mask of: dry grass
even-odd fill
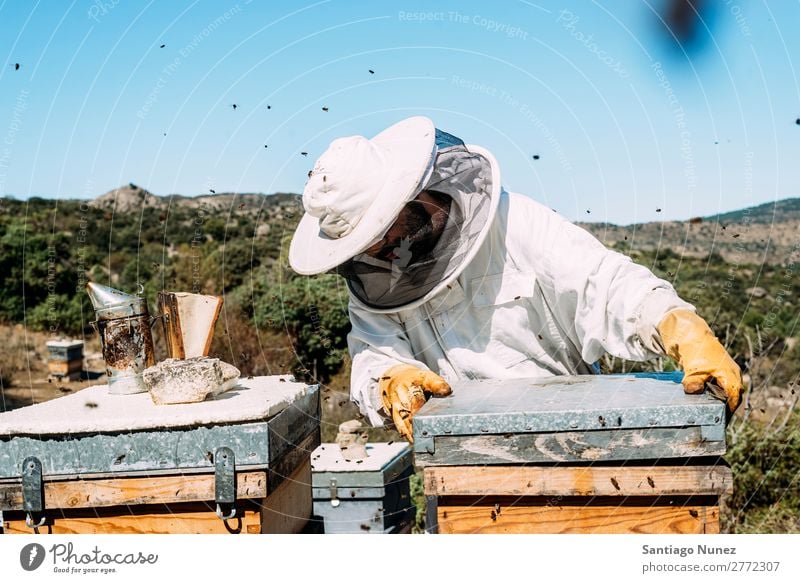
[[[35,356],[35,346],[31,338],[27,338],[23,326],[4,327],[2,335],[4,338],[4,344],[0,354],[0,388],[7,388],[13,386],[16,374],[24,370],[28,369],[31,356],[34,356],[34,361],[38,360]]]

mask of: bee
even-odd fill
[[[163,49],[164,48],[167,46],[165,44],[161,44],[159,48]]]
[[[209,189],[210,193],[215,194],[216,194],[215,190],[213,189]]]
[[[370,74],[375,74],[375,71],[371,69],[368,70]],[[800,125],[800,119],[798,119],[798,125]]]
[[[532,156],[533,160],[538,160],[540,159],[540,155],[536,154]]]
[[[323,106],[322,109],[323,112],[328,112],[329,110],[330,109],[326,106]]]
[[[691,509],[690,511],[689,509],[689,514],[694,518],[698,518],[699,514],[697,511],[698,510]]]
[[[620,490],[621,489],[617,480],[615,477],[611,477],[610,480],[613,486],[614,486],[616,490]]]
[[[302,152],[301,153],[302,156],[307,156],[308,154],[309,153],[304,151]]]
[[[655,484],[653,478],[649,476],[647,477],[647,481],[651,488],[655,488]]]

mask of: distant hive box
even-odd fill
[[[83,341],[75,340],[51,340],[46,343],[48,351],[48,370],[50,377],[58,379],[67,378],[70,380],[78,380],[83,370]]]
[[[0,414],[0,504],[6,533],[32,533],[32,524],[41,533],[291,533],[303,531],[312,511],[310,454],[319,444],[319,387],[295,382],[290,377],[250,377],[216,399],[199,403],[156,406],[148,394],[110,395],[106,385],[98,385],[58,399]]]
[[[440,532],[610,533],[614,532],[707,533],[719,532],[719,497],[733,488],[730,469],[720,457],[725,451],[725,404],[708,395],[686,395],[677,382],[623,375],[470,381],[453,384],[453,396],[430,400],[413,419],[415,463],[424,467],[424,486],[428,507],[427,522],[429,529]]]
[[[382,534],[409,532],[415,521],[416,509],[411,499],[409,479],[413,472],[411,447],[406,443],[371,443],[366,446],[368,455],[365,459],[347,461],[342,457],[339,446],[334,443],[327,443],[319,446],[312,454],[312,476],[315,520],[321,520],[325,534],[345,533]]]

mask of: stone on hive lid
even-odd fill
[[[199,357],[187,359],[168,359],[143,371],[144,381],[154,403],[159,404],[197,403],[204,400],[210,395],[217,395],[235,386],[240,375],[239,370],[234,367],[215,358]]]

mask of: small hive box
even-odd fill
[[[291,377],[251,377],[214,399],[192,404],[154,405],[149,393],[110,395],[108,385],[93,386],[65,397],[0,414],[0,504],[6,533],[43,533],[66,534],[91,533],[301,533],[312,513],[310,453],[319,445],[319,386],[294,382]]]
[[[430,400],[413,419],[415,463],[424,468],[424,488],[428,505],[426,523],[430,531],[448,533],[719,533],[719,497],[732,490],[732,473],[720,456],[725,453],[725,404],[708,394],[686,395],[680,383],[630,375],[586,376],[539,379],[483,380],[454,383],[452,396]]]
[[[416,509],[411,499],[409,479],[413,472],[411,447],[406,443],[372,443],[366,445],[368,456],[361,460],[344,460],[338,445],[334,443],[321,444],[312,455],[312,476],[315,520],[322,520],[325,534],[348,533],[381,534],[409,532],[415,521]]]
[[[80,380],[83,369],[83,349],[84,345],[83,341],[77,340],[51,340],[46,343],[48,351],[48,367],[49,377],[58,380],[64,379],[73,380]]]

